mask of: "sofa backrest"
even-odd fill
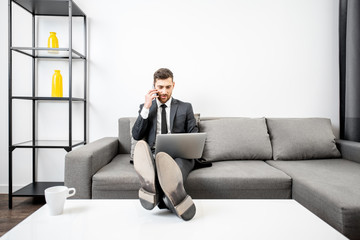
[[[322,118],[253,118],[231,117],[202,117],[198,123],[200,132],[208,132],[203,158],[211,161],[226,160],[266,160],[270,159],[281,160],[297,160],[304,159],[335,158],[342,157],[335,144],[335,137],[332,131],[331,123],[330,119]],[[135,117],[125,117],[118,120],[119,127],[118,134],[120,145],[120,153],[124,153],[131,154],[136,142],[131,135],[131,131],[136,119]]]

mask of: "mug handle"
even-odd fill
[[[70,197],[74,196],[76,192],[76,189],[74,188],[70,188],[69,187],[68,192],[67,198]]]

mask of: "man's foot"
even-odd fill
[[[141,187],[139,191],[139,198],[142,205],[145,209],[150,210],[154,208],[158,203],[159,199],[159,195],[156,186],[155,181],[156,177],[154,161],[150,149],[148,145],[145,141],[138,141],[135,147],[134,152],[134,167],[139,177],[141,183]]]
[[[171,210],[184,220],[189,220],[193,218],[196,212],[196,208],[193,202],[191,197],[187,194],[184,188],[182,174],[180,169],[177,164],[173,159],[173,158],[166,153],[161,152],[156,155],[156,167],[159,181],[162,189],[165,195],[165,202]]]

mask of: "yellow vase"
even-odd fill
[[[55,72],[52,77],[52,92],[51,96],[54,97],[63,97],[63,90],[62,75],[60,74],[60,70],[55,70]]]
[[[58,37],[57,39],[56,32],[50,32],[50,35],[48,39],[48,48],[59,48]],[[52,50],[47,51],[50,53],[58,53],[58,51]]]

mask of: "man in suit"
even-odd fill
[[[189,173],[194,169],[196,162],[194,159],[173,158],[165,152],[161,152],[154,156],[155,150],[156,137],[158,134],[177,133],[194,133],[198,132],[196,122],[191,104],[173,98],[172,94],[175,84],[173,80],[173,74],[169,69],[161,68],[154,73],[154,87],[145,96],[145,103],[140,105],[139,115],[132,130],[132,136],[138,142],[134,150],[134,166],[141,183],[141,187],[139,191],[139,198],[142,205],[145,209],[151,210],[156,206],[169,209],[182,219],[187,220],[192,219],[196,212],[196,208],[191,198],[186,192],[184,188],[184,184]]]

